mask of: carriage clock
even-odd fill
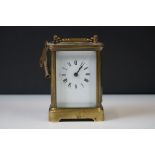
[[[98,42],[97,34],[90,38],[62,38],[55,35],[53,37],[53,41],[49,42],[46,41],[43,50],[40,60],[40,67],[43,67],[45,72],[45,77],[51,79],[51,104],[49,110],[49,121],[56,122],[63,120],[74,120],[90,119],[96,121],[102,121],[104,118],[104,111],[101,103],[102,101],[101,75],[101,56],[103,45],[101,42]],[[48,67],[49,61],[48,63],[48,58],[47,53],[49,53],[51,59],[50,64],[50,70]]]

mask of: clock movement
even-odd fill
[[[40,66],[44,68],[45,73],[45,77],[51,79],[51,104],[49,110],[49,121],[57,122],[62,120],[89,119],[96,121],[100,121],[104,120],[104,111],[102,105],[102,99],[101,76],[101,56],[103,48],[103,43],[99,42],[96,34],[90,38],[62,38],[55,35],[53,37],[53,41],[50,42],[46,41],[43,50],[40,60]],[[50,53],[51,62],[50,65],[50,70],[48,66],[48,61],[47,53]]]

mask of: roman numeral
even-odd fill
[[[85,63],[83,61],[80,66],[83,66]]]
[[[67,81],[67,78],[63,80],[64,83],[68,82]]]
[[[88,76],[91,74],[89,73],[84,74]]]
[[[70,84],[69,82],[68,87],[71,87],[71,83]]]
[[[77,89],[77,84],[75,84],[75,89]]]
[[[67,66],[71,66],[71,63],[70,62],[66,63],[69,65]]]
[[[85,82],[89,82],[89,80],[85,78],[84,80]]]
[[[77,60],[74,60],[74,64],[77,65]]]
[[[84,86],[81,82],[81,86],[84,87]]]
[[[87,67],[85,68],[83,69],[85,70],[89,68]]]
[[[67,70],[67,68],[63,67],[62,68],[62,69]]]

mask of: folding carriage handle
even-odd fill
[[[45,78],[49,79],[51,77],[49,72],[47,58],[48,47],[47,44],[49,42],[46,41],[43,49],[42,52],[40,59],[40,67],[44,69]]]

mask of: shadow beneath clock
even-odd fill
[[[90,121],[94,122],[94,120],[92,119],[61,119],[60,122],[82,122],[80,121],[84,122],[88,121],[86,122]]]

